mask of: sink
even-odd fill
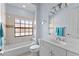
[[[50,41],[55,43],[58,44],[66,45],[66,42],[58,40],[55,40],[51,39]]]
[[[66,45],[66,42],[62,41],[56,41],[59,42],[61,44]]]

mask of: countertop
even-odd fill
[[[44,41],[57,46],[66,50],[70,51],[79,55],[79,45],[75,46],[77,45],[70,43],[63,44],[57,43],[52,40],[48,39],[49,40],[42,40]],[[56,40],[55,39],[55,41],[56,41]]]

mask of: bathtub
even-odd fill
[[[30,51],[29,48],[32,44],[32,41],[28,41],[30,42],[24,42],[16,44],[8,45],[5,46],[3,50],[4,51],[3,56],[17,56],[29,51]]]

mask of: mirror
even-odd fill
[[[79,23],[78,25],[79,19],[79,7],[78,9],[79,5],[79,4],[75,4],[73,3],[71,4],[72,3],[66,5],[68,6],[65,7],[61,7],[61,9],[57,11],[53,11],[55,12],[51,14],[52,9],[51,11],[50,9],[49,22],[49,35],[54,35],[52,34],[56,35],[56,31],[55,33],[56,30],[56,27],[65,27],[65,33],[64,33],[66,37],[68,37],[79,38],[79,25],[78,27]],[[62,4],[63,6],[63,3]]]

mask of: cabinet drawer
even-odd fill
[[[0,55],[1,56],[2,56],[1,52]]]
[[[52,55],[57,56],[66,56],[66,50],[61,48],[57,46],[53,46],[52,44]]]
[[[41,41],[40,46],[40,56],[66,56],[66,50],[54,45],[44,41]]]
[[[67,52],[67,56],[79,56],[78,54],[68,51]]]
[[[50,44],[49,44],[46,42],[42,42],[44,41],[40,42],[40,56],[50,56],[51,54],[50,55],[51,48]]]

